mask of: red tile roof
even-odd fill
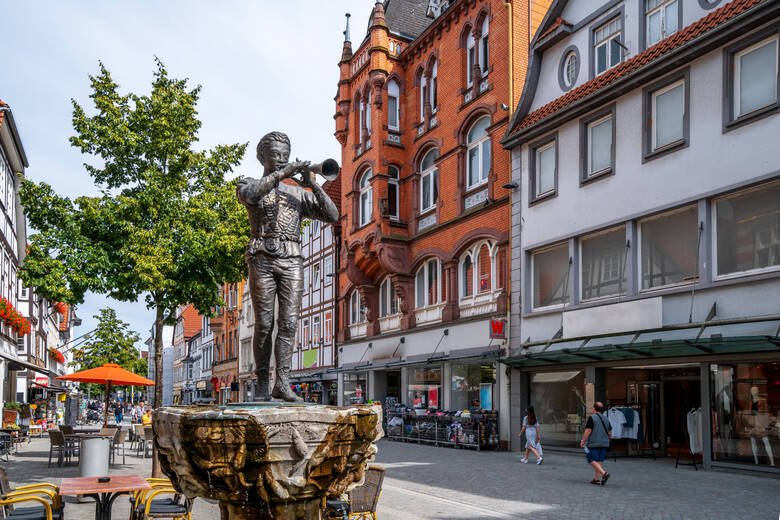
[[[322,186],[325,193],[329,196],[336,206],[339,211],[339,214],[341,214],[341,180],[339,175],[336,179],[327,181]]]
[[[192,338],[196,334],[201,331],[201,317],[198,312],[192,304],[187,304],[181,314],[181,318],[183,321],[183,331],[185,340]]]
[[[563,25],[567,25],[572,26],[572,24],[559,16],[553,23],[548,30],[539,36],[538,40],[544,39],[545,37],[553,32],[558,28]]]
[[[618,80],[651,63],[666,54],[734,17],[741,14],[762,2],[775,0],[734,0],[727,4],[624,62],[525,116],[518,126],[513,130],[512,135],[549,117],[568,106],[609,86]]]

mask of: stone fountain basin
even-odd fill
[[[383,436],[380,405],[360,405],[340,407],[270,402],[228,406],[163,407],[155,412],[153,423],[161,467],[171,479],[177,489],[190,498],[203,497],[218,500],[232,508],[258,504],[271,508],[274,504],[306,501],[341,494],[362,483],[367,464],[378,450],[374,443]]]

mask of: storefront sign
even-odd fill
[[[489,339],[506,339],[506,320],[491,320],[490,324]]]
[[[36,377],[35,379],[35,383],[40,385],[44,385],[44,386],[48,385],[48,377]]]
[[[318,360],[319,348],[314,348],[303,351],[302,356],[302,366],[306,369],[310,368],[314,368],[318,366],[317,362]]]

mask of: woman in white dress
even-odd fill
[[[526,415],[523,420],[521,432],[519,433],[519,437],[522,437],[524,432],[526,437],[526,444],[525,457],[521,461],[523,464],[528,462],[529,451],[534,453],[537,459],[537,464],[542,464],[543,459],[539,452],[541,440],[540,433],[538,429],[538,423],[533,406],[529,406],[526,410]]]

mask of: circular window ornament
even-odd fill
[[[567,91],[573,88],[577,80],[580,68],[580,57],[579,52],[576,46],[569,46],[562,54],[562,58],[559,67],[558,79],[561,90]]]
[[[712,9],[718,6],[721,2],[721,0],[698,0],[699,5],[703,8],[703,9],[708,10]]]

